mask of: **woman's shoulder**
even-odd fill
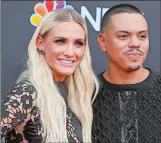
[[[29,80],[27,79],[23,79],[25,80],[22,80],[18,82],[14,85],[14,88],[21,87],[25,87],[23,86],[28,87],[34,87],[33,83]]]
[[[31,82],[27,80],[23,80],[15,84],[13,87],[4,98],[1,102],[1,119],[2,135],[5,136],[7,132],[19,125],[29,120],[30,119],[32,114],[36,114],[32,112],[35,112],[36,106],[36,100],[37,94],[36,90]]]
[[[37,97],[37,93],[36,89],[32,83],[31,81],[27,80],[23,80],[19,82],[14,85],[5,97],[6,98],[2,99],[2,101],[5,100],[10,100],[7,98],[30,98],[35,99]]]
[[[23,80],[19,82],[15,84],[15,85],[12,90],[16,91],[20,94],[27,93],[32,94],[37,92],[36,89],[31,81],[27,80]]]
[[[31,93],[32,92],[36,92],[36,89],[31,81],[27,80],[23,80],[21,81],[16,83],[13,88],[12,90],[22,91]]]

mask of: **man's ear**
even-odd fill
[[[44,52],[44,49],[43,38],[39,35],[36,42],[37,46],[37,47],[39,50],[43,50]]]
[[[101,33],[99,33],[98,38],[98,42],[100,46],[100,47],[104,53],[106,51],[105,44],[105,38],[103,34]]]

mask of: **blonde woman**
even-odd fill
[[[88,36],[86,23],[82,17],[74,10],[55,10],[50,12],[46,15],[38,26],[30,42],[28,49],[28,64],[27,68],[20,76],[16,85],[8,94],[5,100],[2,101],[2,105],[1,128],[2,136],[7,143],[14,142],[14,143],[27,142],[31,143],[50,142],[73,142],[77,143],[84,142],[91,142],[92,109],[92,96],[97,94],[99,84],[91,68],[91,59],[88,46]]]

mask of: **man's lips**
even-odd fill
[[[139,58],[142,54],[140,53],[136,53],[132,52],[134,53],[128,53],[124,54],[127,58],[131,59],[135,59]]]

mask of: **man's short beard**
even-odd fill
[[[141,66],[140,65],[134,66],[130,66],[129,64],[128,69],[130,71],[135,71],[141,68]]]

